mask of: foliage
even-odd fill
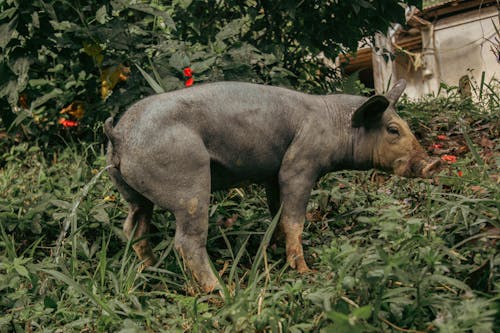
[[[195,82],[222,80],[241,80],[292,86],[307,91],[333,91],[333,72],[315,58],[321,51],[331,58],[348,49],[356,49],[358,40],[379,30],[384,31],[391,22],[404,22],[403,8],[394,0],[381,2],[369,0],[341,1],[224,1],[206,0],[200,1],[178,0],[173,1],[95,0],[86,2],[57,0],[35,1],[6,0],[0,4],[0,115],[4,128],[23,135],[11,138],[19,140],[25,137],[38,140],[42,145],[54,145],[70,135],[92,141],[92,131],[104,118],[121,111],[132,102],[152,93],[141,73],[140,68],[151,74],[160,83],[161,92],[183,87],[183,70],[187,65],[193,69]]]
[[[121,230],[127,207],[102,171],[105,165],[102,143],[69,142],[66,148],[48,157],[40,146],[24,144],[3,149],[5,163],[0,171],[0,302],[0,331],[52,331],[181,332],[185,331],[252,332],[493,332],[498,331],[499,254],[498,249],[499,211],[498,165],[498,113],[488,109],[495,97],[485,95],[479,103],[461,98],[453,87],[447,87],[448,93],[416,102],[403,101],[400,109],[432,155],[453,154],[458,158],[433,180],[394,178],[377,172],[335,172],[324,177],[312,193],[304,235],[306,259],[316,271],[303,276],[286,267],[283,247],[267,243],[277,222],[268,216],[263,190],[256,186],[215,193],[210,213],[209,253],[225,287],[221,295],[200,293],[173,249],[174,217],[167,212],[156,210],[153,219],[156,230],[152,235],[160,266],[141,271],[141,266]]]

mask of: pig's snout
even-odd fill
[[[406,170],[400,173],[396,172],[395,173],[401,176],[408,177],[429,178],[440,169],[441,163],[440,159],[434,159],[427,156],[416,156],[410,160],[407,165]]]
[[[441,165],[441,161],[442,160],[429,158],[425,163],[425,165],[422,169],[421,173],[421,177],[426,178],[427,178],[433,175],[434,173],[438,172],[442,164]]]
[[[427,156],[417,155],[410,159],[411,160],[404,161],[404,159],[399,160],[399,167],[394,167],[394,173],[401,176],[411,178],[415,177],[424,178],[429,178],[440,169],[441,163],[439,159],[430,158]]]
[[[417,160],[410,163],[410,167],[406,175],[408,177],[414,177],[429,178],[440,169],[441,163],[440,159],[433,159],[428,157],[426,158],[422,158]]]

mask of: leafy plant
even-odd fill
[[[289,86],[312,92],[334,91],[334,71],[315,58],[321,52],[332,59],[340,52],[356,49],[358,40],[384,30],[393,22],[404,22],[404,8],[396,1],[383,2],[360,0],[348,2],[313,1],[290,1],[283,3],[264,1],[173,1],[93,0],[84,5],[76,1],[49,0],[28,2],[16,0],[8,0],[0,3],[0,117],[5,129],[18,134],[16,141],[23,138],[34,139],[45,145],[61,144],[61,138],[72,136],[91,141],[94,127],[110,115],[118,113],[133,102],[153,92],[145,82],[157,82],[154,92],[168,91],[183,88],[183,69],[188,66],[193,70],[195,83],[220,80],[241,80]],[[419,1],[407,1],[413,5]],[[142,77],[146,71],[150,76]]]

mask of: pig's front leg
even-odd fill
[[[279,177],[280,179],[280,196],[282,207],[283,205],[280,221],[280,227],[282,232],[285,236],[287,261],[291,267],[295,269],[300,273],[311,271],[305,262],[302,244],[302,235],[307,205],[310,195],[310,193],[316,179],[315,173],[311,170],[302,162],[295,163],[289,160],[292,163],[284,163],[281,168]]]

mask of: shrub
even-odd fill
[[[95,0],[86,2],[54,0],[34,1],[8,0],[0,4],[0,116],[5,128],[18,135],[15,140],[32,139],[50,146],[72,136],[92,141],[92,130],[107,117],[120,112],[131,103],[154,92],[178,89],[184,86],[183,69],[188,66],[194,71],[194,81],[235,80],[259,82],[290,86],[303,90],[317,92],[333,91],[333,72],[315,58],[322,50],[329,58],[349,49],[356,49],[358,40],[379,30],[385,30],[390,23],[404,21],[404,11],[397,1],[380,2],[360,0],[345,2],[318,1],[290,1],[283,3],[227,0],[180,1]],[[147,84],[150,77],[140,74],[148,72],[158,84],[153,91]]]

